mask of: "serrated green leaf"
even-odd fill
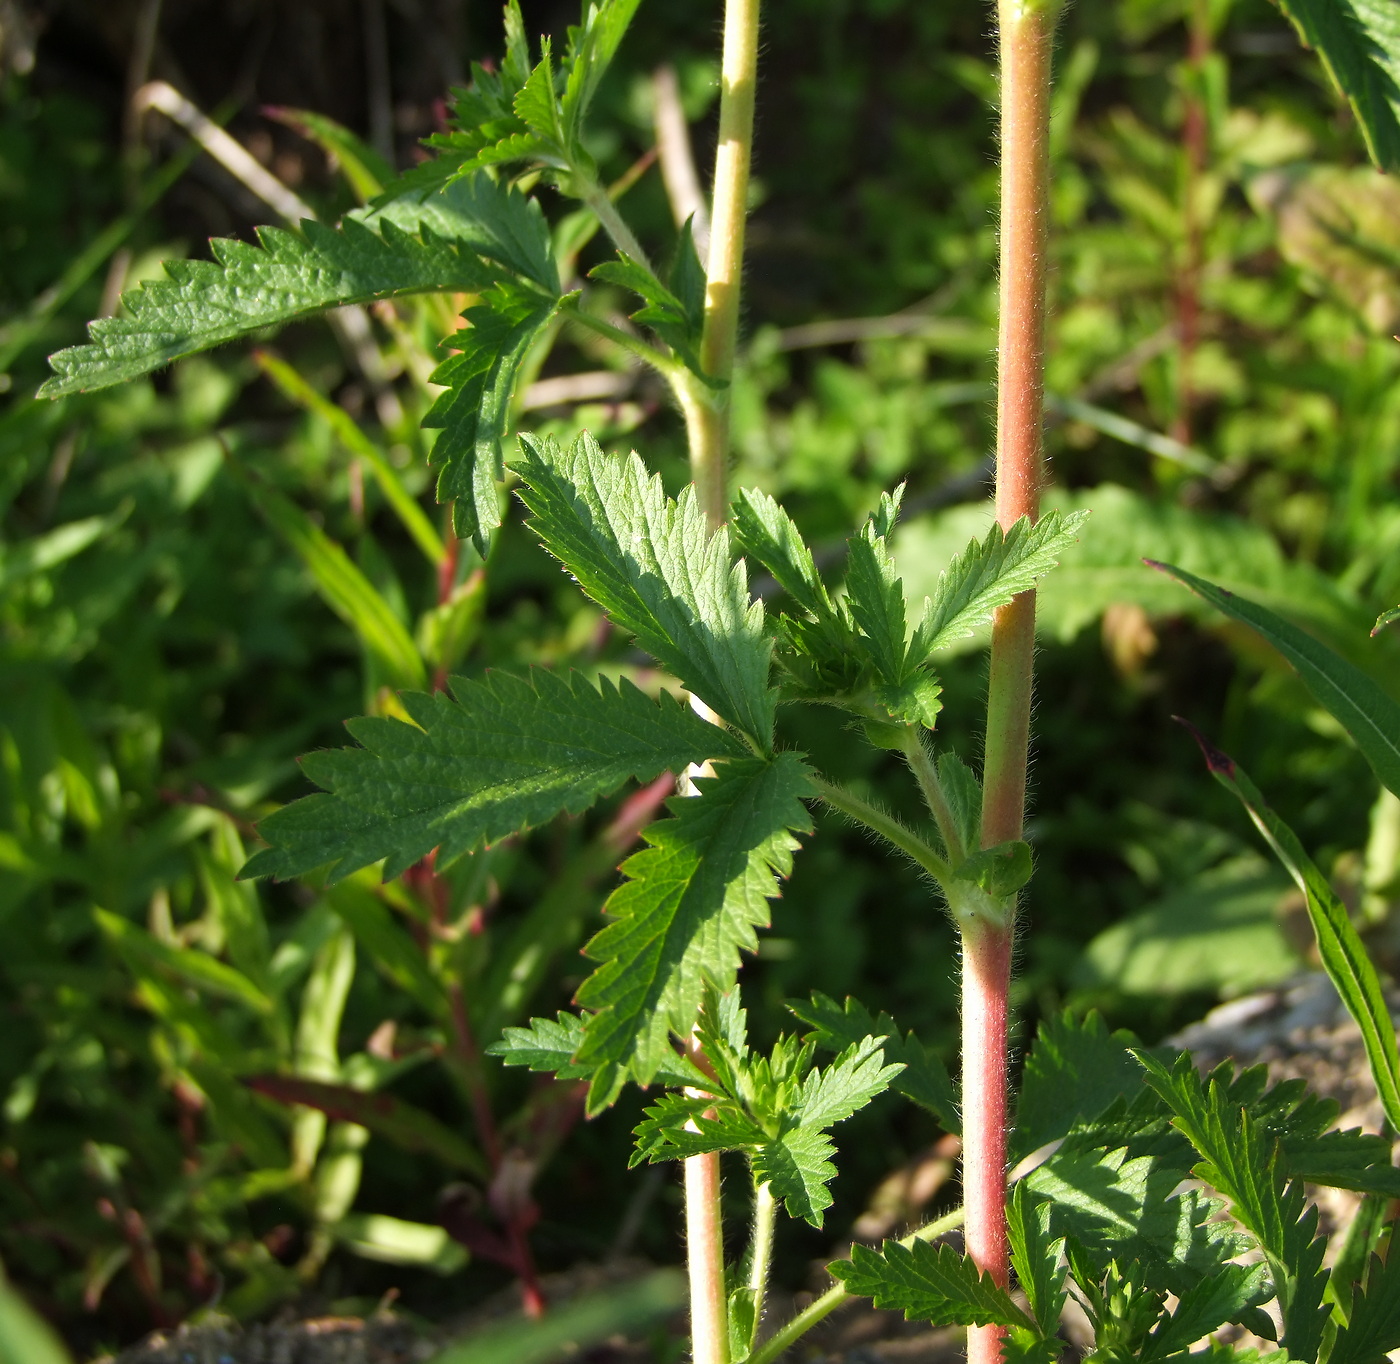
[[[976,848],[980,845],[982,785],[975,773],[951,750],[939,755],[937,766],[941,785],[964,849]]]
[[[366,212],[349,215],[373,227],[388,221],[403,231],[418,234],[427,229],[436,237],[453,241],[525,278],[556,299],[562,292],[548,224],[538,203],[513,187],[480,172],[460,176],[439,187],[430,185],[398,192],[394,185]]]
[[[1015,1186],[1007,1210],[1007,1231],[1013,1269],[1030,1305],[1042,1337],[1051,1337],[1056,1333],[1066,1296],[1064,1283],[1066,1268],[1059,1262],[1064,1238],[1053,1236],[1051,1228],[1051,1205],[1049,1201],[1034,1201],[1023,1181]]]
[[[744,565],[732,561],[724,528],[710,534],[690,486],[676,502],[666,498],[659,476],[649,475],[637,455],[612,458],[585,431],[566,453],[549,437],[522,436],[521,497],[532,514],[532,525],[547,548],[624,630],[729,723],[736,725],[765,750],[771,748],[775,695],[767,685],[772,640],[765,634],[762,604],[749,601]]]
[[[813,992],[810,1002],[789,1002],[787,1006],[794,1015],[814,1030],[813,1038],[821,1048],[841,1053],[870,1036],[884,1036],[882,1048],[886,1062],[900,1064],[905,1068],[891,1079],[890,1087],[932,1112],[947,1131],[957,1134],[960,1130],[958,1107],[951,1079],[940,1058],[925,1048],[912,1032],[902,1034],[888,1012],[874,1018],[860,1002],[848,996],[844,1007],[820,992]]]
[[[1221,1204],[1191,1189],[1174,1196],[1185,1172],[1151,1156],[1129,1157],[1126,1150],[1084,1151],[1064,1148],[1031,1173],[1025,1181],[1031,1193],[1057,1204],[1057,1227],[1071,1234],[1095,1259],[1101,1274],[1111,1259],[1141,1261],[1173,1292],[1183,1293],[1196,1281],[1249,1248],[1251,1242],[1225,1224],[1211,1221]]]
[[[683,361],[696,374],[701,374],[698,352],[703,324],[703,314],[692,315],[685,304],[647,268],[619,251],[619,260],[602,263],[590,272],[590,278],[618,285],[640,295],[645,301],[645,307],[631,314],[631,320],[654,331]]]
[[[901,1062],[890,1063],[884,1051],[885,1038],[868,1035],[848,1047],[828,1066],[814,1070],[805,1078],[792,1115],[803,1127],[828,1128],[850,1117],[887,1088],[905,1068]]]
[[[1098,1117],[1117,1097],[1131,1097],[1142,1091],[1141,1071],[1129,1048],[1138,1044],[1135,1036],[1123,1029],[1109,1033],[1100,1015],[1093,1010],[1081,1021],[1068,1012],[1042,1020],[1024,1067],[1010,1154],[1013,1162],[1066,1135],[1079,1121]]]
[[[535,1018],[525,1027],[511,1026],[504,1029],[502,1037],[485,1049],[487,1054],[500,1057],[506,1066],[524,1066],[533,1071],[553,1073],[560,1080],[591,1079],[598,1067],[579,1063],[573,1059],[581,1048],[585,1033],[586,1017],[562,1012],[555,1019]],[[660,1083],[677,1086],[704,1086],[709,1078],[683,1055],[677,1053],[662,1062],[655,1078]]]
[[[1223,1325],[1238,1322],[1274,1294],[1265,1265],[1224,1264],[1185,1291],[1170,1315],[1153,1329],[1139,1358],[1146,1364],[1175,1356]]]
[[[1143,561],[1178,580],[1223,613],[1251,627],[1282,654],[1298,672],[1315,698],[1344,726],[1383,784],[1400,795],[1400,705],[1366,674],[1300,628],[1258,604],[1171,565],[1147,560]]]
[[[862,532],[850,540],[846,586],[846,602],[852,618],[866,641],[874,667],[887,686],[899,687],[906,677],[907,640],[904,591],[883,537],[875,535],[872,525],[867,525]]]
[[[1004,899],[1013,895],[1028,883],[1033,872],[1033,861],[1029,845],[1020,840],[1012,840],[973,852],[962,861],[955,872],[956,878],[978,886],[988,895],[996,899]]]
[[[567,80],[560,104],[562,118],[570,140],[576,142],[581,136],[583,123],[599,84],[612,61],[641,0],[595,0],[586,5],[582,26],[571,29]]]
[[[770,495],[755,489],[742,489],[733,509],[732,525],[737,548],[760,563],[801,608],[820,620],[834,617],[834,607],[818,572],[811,552],[790,516]]]
[[[502,281],[480,294],[480,302],[462,314],[469,324],[443,344],[457,350],[432,373],[431,382],[445,387],[421,422],[424,427],[441,431],[429,458],[438,471],[437,499],[453,503],[455,528],[460,537],[471,539],[483,556],[488,552],[491,533],[501,523],[498,483],[504,476],[502,443],[509,425],[511,401],[520,366],[532,342],[553,316],[559,302],[509,281]]]
[[[1212,774],[1239,799],[1305,897],[1307,908],[1325,970],[1360,1030],[1372,1074],[1387,1120],[1400,1131],[1400,1049],[1376,971],[1346,909],[1291,830],[1273,811],[1243,769],[1196,734]]]
[[[245,481],[249,495],[262,514],[308,569],[323,600],[355,633],[364,647],[383,668],[394,687],[423,687],[427,681],[425,665],[411,636],[392,608],[340,545],[330,538],[299,506],[265,483],[251,478]]]
[[[644,1110],[644,1117],[634,1131],[635,1148],[629,1164],[683,1159],[696,1155],[727,1151],[755,1152],[768,1138],[768,1133],[732,1102],[716,1107],[714,1097],[668,1092]]]
[[[737,971],[740,951],[757,948],[755,929],[769,922],[768,900],[778,893],[778,877],[787,875],[799,833],[810,832],[812,821],[800,801],[811,794],[809,769],[793,754],[780,753],[772,761],[744,760],[725,763],[717,777],[696,781],[698,795],[667,802],[674,818],[652,824],[643,834],[650,847],[628,859],[622,869],[629,879],[611,897],[605,909],[615,920],[586,946],[586,954],[602,964],[578,991],[578,1004],[601,1011],[589,1020],[580,1061],[609,1062],[624,1068],[640,1083],[649,1083],[670,1051],[671,1032],[686,1036],[696,1020],[705,982],[727,991]]]
[[[878,701],[890,715],[907,724],[915,724],[933,730],[942,707],[942,689],[940,684],[927,672],[919,671],[909,676],[898,686],[877,688],[875,694]]]
[[[420,240],[387,222],[380,233],[351,220],[338,232],[307,221],[301,235],[273,227],[258,228],[259,247],[233,240],[213,239],[214,262],[166,261],[166,280],[150,282],[124,296],[122,315],[90,323],[90,344],[61,351],[49,358],[56,375],[41,387],[40,396],[57,397],[119,384],[213,346],[334,307],[421,292],[448,290],[477,291],[489,283],[490,273],[473,254],[426,231]]]
[[[871,1298],[878,1309],[903,1311],[907,1320],[926,1321],[936,1326],[996,1324],[1029,1328],[1033,1325],[989,1274],[980,1274],[971,1261],[948,1246],[915,1241],[911,1248],[887,1240],[878,1251],[859,1244],[852,1247],[851,1259],[830,1264],[827,1269],[854,1295]]]
[[[805,1220],[814,1227],[821,1228],[824,1222],[824,1213],[833,1201],[828,1185],[837,1172],[831,1158],[835,1155],[834,1143],[817,1127],[797,1126],[786,1129],[757,1148],[750,1157],[756,1182],[768,1183],[773,1196],[781,1202],[789,1216]]]
[[[414,724],[386,718],[364,718],[348,725],[363,747],[318,752],[304,759],[304,771],[327,792],[299,800],[263,820],[259,830],[272,846],[252,859],[242,875],[286,878],[329,863],[332,881],[384,858],[386,878],[397,875],[437,847],[440,869],[467,852],[565,812],[578,813],[631,777],[643,781],[709,758],[735,757],[744,751],[737,740],[664,694],[653,702],[628,682],[593,685],[576,674],[561,676],[538,669],[524,678],[494,671],[479,681],[455,680],[456,698],[408,693],[402,698]]]
[[[1400,1258],[1392,1241],[1391,1251],[1383,1263],[1377,1258],[1372,1260],[1365,1292],[1353,1298],[1347,1326],[1338,1333],[1328,1358],[1328,1364],[1382,1364],[1389,1352],[1400,1347]]]
[[[1052,510],[1033,525],[1024,517],[1005,534],[995,524],[981,542],[974,541],[940,575],[935,593],[918,628],[909,652],[912,659],[923,660],[931,653],[970,636],[976,627],[990,620],[994,611],[1031,587],[1057,564],[1059,555],[1075,541],[1077,532],[1087,518],[1087,512],[1075,512],[1066,517]]]
[[[1318,53],[1336,85],[1350,102],[1373,160],[1382,170],[1400,170],[1400,13],[1390,0],[1280,0],[1280,7],[1291,20],[1306,44]]]
[[[1203,1081],[1185,1054],[1171,1066],[1139,1050],[1147,1083],[1172,1111],[1174,1125],[1185,1134],[1202,1158],[1192,1171],[1229,1199],[1236,1219],[1255,1237],[1264,1253],[1275,1285],[1284,1324],[1282,1343],[1295,1359],[1315,1358],[1329,1312],[1323,1302],[1328,1275],[1321,1265],[1326,1241],[1316,1237],[1317,1208],[1305,1209],[1300,1186],[1284,1182],[1275,1145],[1248,1111],[1233,1104],[1218,1080]]]

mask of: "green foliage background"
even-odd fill
[[[153,125],[149,165],[123,161],[119,103],[136,9],[43,8],[32,70],[10,30],[0,115],[0,833],[0,1097],[0,1255],[15,1281],[81,1349],[119,1343],[211,1300],[249,1314],[298,1294],[353,1307],[396,1285],[422,1311],[484,1295],[509,1277],[488,1255],[387,1225],[387,1214],[432,1229],[445,1185],[475,1178],[481,1137],[470,1100],[484,1085],[507,1136],[537,1163],[535,1249],[546,1268],[606,1256],[633,1206],[632,1249],[673,1259],[676,1197],[624,1159],[640,1098],[576,1127],[571,1095],[450,1054],[456,990],[480,1039],[567,1004],[628,838],[620,802],[467,860],[434,905],[421,885],[235,884],[255,820],[308,788],[293,755],[340,742],[344,717],[394,707],[388,689],[447,666],[473,679],[502,664],[566,667],[655,690],[658,680],[563,580],[511,510],[485,571],[443,603],[418,535],[383,490],[398,482],[438,524],[419,420],[432,400],[423,381],[452,314],[425,304],[375,322],[399,407],[376,399],[323,325],[292,327],[267,343],[359,423],[358,438],[277,384],[237,345],[95,395],[34,402],[46,353],[74,343],[101,307],[108,252],[73,276],[81,252],[130,212],[126,283],[270,216],[215,167],[197,160],[154,209],[134,210],[181,140]],[[1299,905],[1169,716],[1186,715],[1246,766],[1359,914],[1380,962],[1393,965],[1400,820],[1363,761],[1277,657],[1138,562],[1149,553],[1280,608],[1394,691],[1397,644],[1366,631],[1400,596],[1399,217],[1394,186],[1369,170],[1359,130],[1266,0],[1214,5],[1209,56],[1192,64],[1178,0],[1080,1],[1061,30],[1056,111],[1050,390],[1053,505],[1094,515],[1043,593],[1033,879],[1017,989],[1024,1022],[1090,1003],[1154,1041],[1221,996],[1287,977],[1305,963]],[[989,15],[980,3],[787,0],[766,17],[743,360],[735,391],[737,483],[778,495],[816,546],[835,550],[883,489],[909,480],[896,552],[916,604],[954,551],[983,530],[996,288]],[[858,993],[953,1059],[954,937],[915,874],[840,825],[798,859],[745,984],[750,1031],[767,1045],[796,995]],[[368,133],[357,8],[325,2],[303,32],[269,6],[165,15],[153,69],[222,117],[329,218],[353,206],[352,190],[310,143],[258,114],[260,102],[312,107]],[[593,156],[612,179],[650,147],[649,72],[675,63],[703,168],[712,149],[715,13],[646,4],[597,100]],[[500,54],[495,7],[464,3],[386,27],[403,166],[456,62]],[[794,1232],[779,1253],[789,1283],[847,1229],[880,1179],[937,1139],[935,1117],[879,1103],[851,1119],[826,1231]],[[517,413],[517,425],[567,439],[586,426],[613,452],[638,445],[674,492],[684,479],[681,427],[659,391],[639,378],[618,399]],[[898,811],[918,804],[909,776],[812,714],[780,715],[782,740]],[[248,1076],[292,1068],[306,1080],[393,1093],[414,1133],[289,1110],[243,1085]],[[944,670],[943,737],[969,762],[986,659],[975,637]],[[1192,232],[1199,232],[1200,341],[1185,357],[1174,333]],[[655,170],[624,201],[648,242],[675,240]],[[616,366],[584,333],[562,329],[544,377]],[[1182,129],[1193,100],[1207,129],[1205,167],[1190,172]],[[524,6],[531,30],[562,33],[574,6]],[[393,472],[377,483],[357,438]]]

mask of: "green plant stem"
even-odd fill
[[[608,191],[595,180],[574,171],[575,177],[584,203],[593,213],[618,249],[646,270],[655,273],[646,252],[616,207]]]
[[[773,1251],[777,1203],[768,1181],[755,1185],[754,1198],[753,1227],[748,1282],[747,1286],[753,1294],[754,1321],[761,1322]]]
[[[741,1364],[770,1364],[799,1339],[833,1312],[855,1298],[838,1282],[755,1349]],[[933,1241],[962,1224],[965,1210],[959,1208],[925,1225],[899,1242],[906,1248],[921,1240]]]
[[[560,308],[563,315],[602,336],[657,370],[678,391],[684,377],[688,377],[682,366],[664,353],[650,346],[638,337],[573,303],[567,302]]]
[[[702,505],[713,523],[722,523],[727,517],[727,487],[729,392],[737,343],[758,57],[759,0],[726,0],[722,58],[720,115],[713,188],[707,286],[700,358],[705,373],[726,386],[715,391],[697,383],[689,387],[694,410],[685,410],[693,479]]]
[[[935,850],[892,816],[852,792],[818,778],[813,778],[813,785],[819,798],[825,803],[878,834],[911,858],[941,884],[951,878],[951,869]]]
[[[1001,205],[996,518],[1005,531],[1023,516],[1037,519],[1043,459],[1044,352],[1051,60],[1056,0],[999,0],[999,39],[1001,70]],[[999,1284],[1007,1283],[1008,1260],[1004,1189],[1007,1121],[1007,1022],[1013,928],[979,923],[964,927],[962,1015],[963,1177],[967,1255]],[[1024,819],[1034,652],[1035,596],[1032,590],[999,609],[993,621],[981,837],[984,848],[1021,837]],[[968,1364],[998,1364],[1003,1328],[991,1325],[968,1328]]]
[[[943,839],[949,862],[955,867],[963,860],[967,853],[957,828],[957,824],[943,790],[934,761],[917,726],[907,724],[902,733],[902,751],[918,782],[926,803]]]

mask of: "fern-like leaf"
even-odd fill
[[[536,671],[524,678],[493,672],[480,682],[456,680],[456,699],[405,692],[402,700],[414,723],[365,717],[348,725],[363,747],[318,752],[302,760],[307,776],[326,791],[295,802],[265,819],[259,829],[272,846],[249,861],[243,875],[289,877],[329,863],[332,881],[384,858],[386,878],[395,876],[437,847],[440,867],[481,845],[566,812],[579,812],[632,777],[644,781],[708,758],[734,757],[743,751],[737,740],[664,694],[656,703],[628,683],[592,685],[579,677]]]

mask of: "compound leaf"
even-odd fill
[[[768,900],[778,893],[777,878],[789,872],[797,834],[811,831],[811,822],[801,799],[811,794],[809,769],[792,753],[780,753],[770,761],[750,759],[725,763],[717,777],[696,781],[697,795],[667,802],[673,818],[652,824],[643,834],[650,847],[630,857],[622,869],[629,879],[611,897],[605,909],[615,919],[586,945],[586,955],[602,963],[577,992],[579,1005],[600,1011],[590,1019],[580,1061],[609,1064],[627,1072],[639,1083],[649,1083],[671,1051],[670,1033],[687,1036],[697,1017],[705,983],[727,991],[737,971],[740,950],[757,948],[755,929],[769,922]],[[599,1095],[613,1088],[613,1076],[595,1082]]]
[[[764,631],[762,603],[749,602],[744,565],[731,561],[726,530],[709,531],[691,486],[676,501],[666,498],[659,476],[649,475],[638,456],[611,458],[585,431],[566,453],[550,438],[522,437],[521,497],[532,514],[532,525],[544,544],[613,620],[697,695],[766,750],[771,748],[775,695],[767,686],[772,642]]]
[[[890,1087],[932,1112],[949,1133],[960,1132],[958,1108],[951,1078],[941,1060],[925,1048],[912,1032],[902,1034],[888,1012],[874,1018],[862,1003],[848,996],[843,1006],[821,992],[814,992],[809,1002],[788,1002],[789,1011],[814,1030],[812,1035],[819,1047],[841,1053],[870,1037],[883,1037],[882,1050],[885,1061],[904,1067],[890,1079]]]
[[[989,1275],[979,1273],[973,1262],[946,1245],[934,1246],[919,1240],[909,1247],[887,1240],[878,1251],[859,1244],[852,1247],[851,1258],[827,1266],[852,1294],[871,1298],[877,1308],[903,1311],[907,1320],[927,1321],[936,1326],[996,1324],[1029,1328],[1032,1324],[1008,1295]]]
[[[362,747],[318,752],[302,760],[307,776],[325,791],[295,802],[265,819],[259,828],[271,847],[252,858],[242,875],[288,878],[329,862],[333,881],[383,858],[390,879],[438,847],[440,867],[481,845],[567,812],[578,813],[631,777],[643,781],[709,758],[736,757],[744,751],[737,740],[665,694],[654,702],[629,683],[593,685],[580,677],[533,670],[526,678],[495,671],[479,681],[455,680],[455,697],[406,693],[402,699],[414,723],[386,718],[361,718],[348,726]]]
[[[934,651],[971,635],[977,627],[990,620],[994,611],[1031,587],[1058,563],[1058,556],[1076,540],[1076,533],[1087,518],[1087,512],[1075,512],[1066,517],[1053,510],[1032,525],[1027,517],[1017,521],[1005,535],[995,524],[981,542],[973,541],[940,575],[935,593],[915,634],[909,657],[920,661]]]
[[[447,290],[477,291],[490,282],[490,271],[469,251],[426,230],[418,238],[386,221],[379,232],[351,219],[338,232],[307,220],[300,235],[273,227],[258,228],[259,246],[223,238],[211,241],[214,262],[168,261],[165,280],[150,282],[123,296],[123,315],[95,321],[89,325],[90,344],[59,351],[49,359],[56,374],[41,387],[40,395],[54,398],[125,382],[201,350],[329,308],[420,292]]]

